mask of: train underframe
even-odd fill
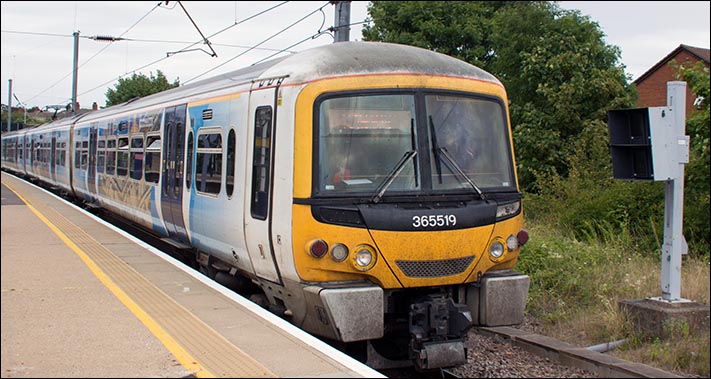
[[[349,283],[293,283],[275,291],[275,286],[260,286],[254,281],[236,274],[225,264],[203,255],[201,269],[207,275],[281,317],[343,349],[375,369],[385,369],[414,366],[417,370],[425,371],[458,366],[467,363],[466,343],[468,332],[473,326],[499,326],[520,324],[523,319],[530,280],[528,276],[510,270],[490,271],[474,283],[456,286],[386,290],[367,282]],[[285,301],[278,295],[284,289],[288,292],[300,291],[302,298],[299,305]]]

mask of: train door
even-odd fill
[[[256,275],[264,279],[277,283],[281,282],[280,276],[274,255],[272,235],[272,206],[273,178],[276,118],[276,94],[278,90],[278,85],[255,90],[250,94],[248,127],[252,130],[247,134],[252,137],[249,142],[248,155],[249,162],[247,173],[252,180],[247,182],[249,191],[245,197],[245,235],[248,252]]]
[[[186,105],[166,108],[165,115],[163,149],[163,167],[161,197],[161,208],[166,228],[170,238],[180,242],[188,242],[182,209],[183,191],[183,178],[185,135]]]
[[[96,167],[97,145],[98,142],[97,137],[97,123],[92,123],[89,129],[89,135],[87,177],[87,190],[92,200],[96,199],[97,190],[96,183]]]
[[[49,156],[50,162],[50,176],[53,182],[55,183],[57,182],[56,171],[56,161],[57,157],[56,146],[56,131],[52,131],[51,134],[51,143],[50,158]]]

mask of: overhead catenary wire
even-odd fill
[[[148,67],[158,63],[171,57],[176,54],[171,54],[153,61],[140,67],[134,69],[126,72],[118,77],[98,85],[80,94],[81,95],[88,93],[122,78],[124,76],[130,73],[134,73]],[[229,26],[224,28],[208,37],[211,38],[224,32],[232,28],[233,27],[259,16],[275,9],[289,2],[284,0],[283,2],[259,12]],[[202,41],[197,41],[178,51],[178,52],[187,50],[201,42]],[[246,47],[250,50],[255,50],[254,46],[250,47]]]
[[[261,50],[275,52],[261,61],[285,52],[294,53],[292,48],[309,40],[315,39],[328,32],[320,30],[314,34],[298,41],[285,48],[278,49],[265,47],[264,44],[298,24],[310,16],[319,11],[323,13],[325,6],[333,2],[326,2],[318,8],[280,31],[252,46],[213,43],[212,46],[223,46],[243,48],[247,50],[225,62],[190,79],[186,82],[192,81],[209,73],[240,57],[253,50]],[[98,40],[133,42],[174,43],[188,43],[184,41],[165,41],[145,39],[127,38],[123,36],[148,16],[158,7],[165,9],[172,9],[163,6],[161,1],[117,38],[104,38],[100,36],[80,36],[80,38],[87,38]],[[126,71],[121,75],[115,77],[90,89],[83,91],[78,95],[82,96],[99,88],[104,87],[128,75],[155,65],[168,58],[168,56],[160,58]],[[206,38],[211,38],[233,28],[238,25],[271,11],[289,2],[284,1],[238,21],[236,17],[234,22]],[[30,98],[35,99],[53,88],[71,75],[71,72],[49,87]],[[2,31],[12,33],[45,35],[59,37],[69,37],[69,35],[10,31]],[[84,67],[109,47],[107,46],[82,63],[80,67]],[[181,50],[187,50],[196,45],[202,43],[205,39],[201,39],[187,46]],[[173,1],[173,8],[178,5]],[[333,30],[329,27],[328,31]],[[354,25],[359,23],[350,23]]]
[[[28,99],[28,102],[32,100],[53,88],[64,80],[68,77],[74,73],[71,70],[70,72],[46,89]],[[159,3],[155,6],[125,31],[118,37],[120,38],[132,29],[139,23],[144,19],[158,7],[161,4]],[[89,58],[76,68],[78,69],[89,63],[93,59],[107,49],[111,45],[107,45]],[[87,38],[92,38],[90,37],[84,37]]]
[[[315,13],[321,11],[325,6],[330,4],[330,0],[320,7],[288,26],[276,33],[258,43],[251,48],[220,64],[188,80],[184,83],[190,82],[209,73],[242,56],[255,48],[268,41],[272,39],[296,25],[309,17]]]

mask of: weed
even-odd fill
[[[627,342],[611,353],[622,359],[648,364],[661,369],[694,375],[709,376],[709,333],[691,334],[688,323],[682,321],[671,321],[663,326],[668,338],[651,339],[638,334],[626,315],[618,307],[620,300],[652,298],[661,294],[661,251],[654,233],[649,233],[649,241],[641,244],[637,234],[629,224],[587,220],[577,231],[561,228],[561,224],[547,215],[533,215],[527,219],[527,228],[532,238],[522,249],[517,269],[532,277],[526,312],[540,323],[542,333],[579,346],[586,346],[623,339]],[[681,297],[705,304],[709,303],[710,291],[708,254],[690,255],[683,256],[682,269]],[[548,212],[553,205],[537,203],[535,195],[531,209]]]

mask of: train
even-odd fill
[[[400,44],[361,41],[327,44],[119,104],[2,135],[2,169],[40,183],[91,208],[106,212],[148,231],[188,257],[202,273],[249,296],[254,301],[310,333],[345,348],[359,351],[372,368],[412,366],[421,371],[459,366],[467,362],[467,334],[473,326],[515,325],[523,321],[530,279],[514,269],[522,247],[528,240],[517,176],[507,94],[497,77],[471,64],[431,50]]]

